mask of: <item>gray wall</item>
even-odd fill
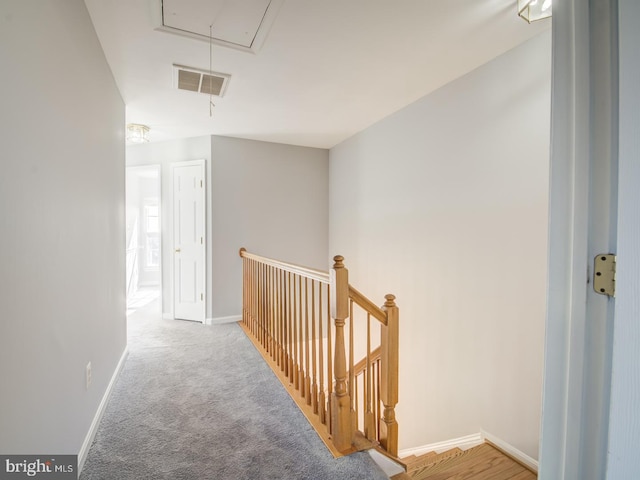
[[[326,150],[223,137],[213,136],[211,140],[212,149],[213,221],[213,272],[214,318],[241,314],[242,295],[241,260],[238,255],[239,247],[245,247],[250,252],[324,270],[328,270],[328,151]]]
[[[126,146],[126,166],[161,165],[161,195],[162,263],[162,311],[165,316],[170,317],[173,313],[173,225],[172,211],[173,195],[171,173],[171,164],[176,162],[205,159],[205,175],[207,186],[207,208],[206,212],[207,244],[206,252],[207,262],[207,304],[206,317],[211,319],[212,305],[211,285],[212,280],[211,259],[211,203],[211,149],[209,136],[203,136],[169,141]]]
[[[551,35],[547,32],[429,95],[330,150],[330,250],[344,255],[353,285],[381,305],[384,293],[395,293],[400,310],[400,402],[398,406],[401,450],[486,431],[536,459],[538,453],[545,308],[547,213],[548,197]]]
[[[0,3],[0,60],[3,70],[0,117],[2,172],[0,179],[0,202],[2,225],[0,240],[0,303],[3,317],[0,323],[0,378],[3,384],[0,399],[0,453],[45,453],[78,454],[109,382],[126,345],[124,241],[124,133],[125,109],[82,0],[5,0]],[[93,367],[93,384],[85,391],[85,365],[91,360]]]

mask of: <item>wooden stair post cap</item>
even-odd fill
[[[388,294],[384,296],[386,300],[384,306],[387,307],[394,307],[396,306],[395,301],[396,297],[392,294]]]

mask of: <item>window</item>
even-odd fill
[[[159,268],[160,264],[160,227],[159,206],[156,204],[148,204],[144,206],[145,250],[145,267],[152,269]]]

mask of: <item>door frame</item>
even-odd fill
[[[202,320],[196,320],[206,324],[207,301],[207,247],[208,243],[207,218],[207,203],[208,187],[206,177],[206,159],[198,159],[196,160],[173,162],[170,165],[171,205],[171,223],[172,227],[171,236],[171,271],[172,299],[171,303],[172,309],[172,315],[175,320],[176,290],[175,257],[175,218],[174,201],[175,203],[174,188],[175,168],[189,166],[200,166],[202,175],[203,187],[203,206],[201,219],[203,228],[203,261],[201,266],[202,270],[203,292]]]
[[[593,257],[598,253],[617,253],[617,124],[618,92],[617,35],[617,0],[586,2],[579,0],[565,0],[553,4],[552,31],[553,38],[552,127],[547,308],[539,478],[543,480],[581,480],[602,479],[606,476],[611,380],[611,358],[613,346],[613,320],[615,299],[594,293],[592,286]]]

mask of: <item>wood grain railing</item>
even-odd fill
[[[348,273],[341,256],[334,257],[334,264],[329,273],[250,254],[244,248],[239,251],[243,261],[243,320],[241,325],[320,436],[335,455],[345,454],[375,445],[392,456],[398,456],[398,425],[394,415],[398,397],[398,308],[393,295],[386,295],[385,304],[380,308],[348,284]]]

